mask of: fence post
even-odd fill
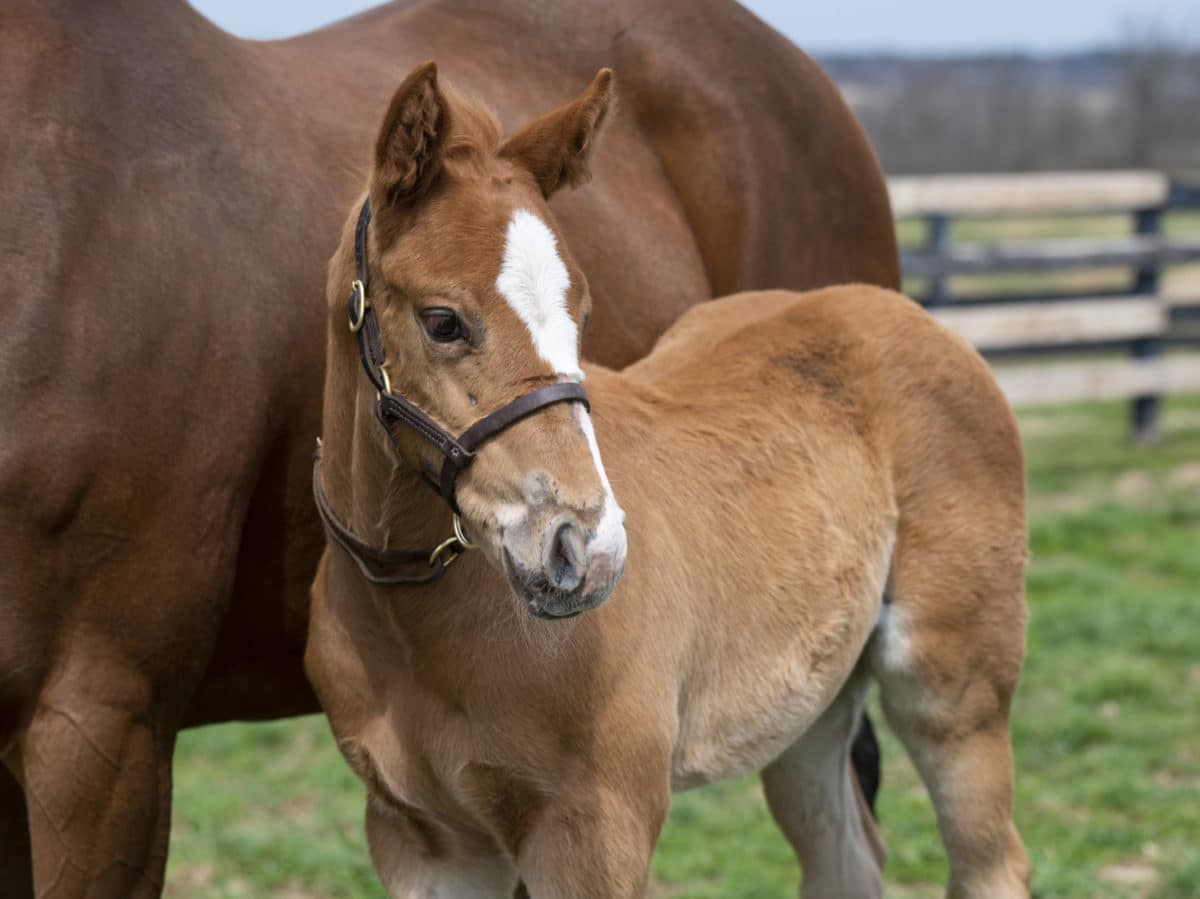
[[[1159,435],[1159,422],[1161,407],[1161,394],[1134,397],[1132,409],[1132,423],[1135,441],[1142,444],[1150,444],[1156,441]],[[1137,268],[1133,288],[1135,294],[1147,297],[1149,301],[1156,301],[1160,285],[1160,261],[1156,259],[1152,263]],[[1163,207],[1138,209],[1135,213],[1135,233],[1139,235],[1160,235],[1162,229]],[[1141,338],[1133,342],[1133,356],[1138,359],[1156,358],[1163,354],[1163,342],[1160,336]]]
[[[929,254],[940,257],[949,247],[951,217],[940,213],[926,215],[927,234],[924,248]],[[950,299],[946,283],[947,277],[940,273],[929,278],[924,304],[929,307],[936,307],[946,305]]]

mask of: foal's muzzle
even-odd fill
[[[597,534],[571,512],[557,514],[542,531],[536,542],[527,538],[520,541],[526,551],[511,546],[506,538],[502,549],[503,565],[512,587],[534,616],[545,619],[565,619],[597,607],[610,597],[624,569],[626,554],[626,543],[623,526],[618,532]],[[528,552],[531,543],[536,545],[536,552]]]

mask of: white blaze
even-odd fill
[[[528,329],[536,352],[564,380],[583,380],[578,354],[578,329],[567,308],[567,294],[570,284],[569,274],[558,250],[554,234],[539,217],[525,209],[516,209],[509,222],[501,270],[496,282],[496,288]],[[601,459],[590,416],[583,407],[577,407],[582,428],[605,494],[605,506],[592,545],[596,550],[623,557],[625,552],[624,514],[614,496]]]
[[[528,328],[538,355],[558,374],[577,380],[583,376],[579,366],[577,326],[567,310],[566,294],[570,285],[569,274],[558,252],[554,235],[541,219],[524,209],[516,209],[508,226],[502,267],[496,282],[497,289]]]

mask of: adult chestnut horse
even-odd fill
[[[869,147],[832,85],[806,57],[729,0],[671,0],[426,2],[388,6],[312,35],[276,43],[243,42],[219,31],[180,0],[6,0],[0,7],[0,272],[0,784],[0,883],[6,899],[31,894],[29,833],[40,896],[153,897],[159,890],[168,835],[171,751],[180,724],[288,715],[317,709],[301,667],[310,586],[324,538],[312,506],[309,472],[312,439],[319,429],[324,323],[320,286],[329,243],[368,167],[371,123],[406,69],[434,55],[463,86],[492,98],[505,122],[514,123],[562,102],[601,65],[614,64],[624,82],[624,104],[611,117],[608,145],[595,161],[606,189],[565,195],[554,209],[600,300],[585,350],[613,366],[638,358],[681,310],[698,299],[746,287],[815,285],[857,279],[896,284],[897,262],[883,182]]]
[[[645,896],[649,860],[673,790],[761,770],[771,810],[802,861],[804,897],[880,897],[882,852],[872,817],[860,815],[847,759],[868,676],[880,682],[884,708],[930,789],[950,863],[949,896],[985,899],[1028,897],[1029,866],[1013,821],[1009,709],[1024,653],[1024,463],[1014,419],[983,360],[906,298],[863,284],[808,293],[746,293],[695,307],[671,328],[648,357],[619,373],[595,366],[580,370],[579,347],[595,299],[546,201],[562,184],[580,181],[612,88],[605,70],[576,102],[505,139],[481,111],[445,94],[428,64],[401,85],[382,123],[366,200],[346,224],[328,276],[329,325],[322,447],[313,486],[332,539],[315,578],[306,665],[341,747],[368,789],[367,830],[374,863],[390,895],[507,899],[520,877],[532,898],[629,899]],[[404,584],[403,549],[451,535],[450,552],[477,544],[432,582]]]

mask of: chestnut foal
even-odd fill
[[[380,131],[366,202],[350,219],[330,267],[324,443],[313,483],[331,539],[315,581],[306,664],[344,754],[368,787],[368,845],[391,897],[510,897],[521,880],[532,897],[644,897],[650,858],[673,791],[761,770],[769,806],[802,863],[804,897],[881,896],[882,843],[857,794],[847,758],[869,678],[879,681],[885,711],[930,789],[950,863],[949,895],[993,899],[1028,896],[1029,864],[1013,822],[1009,708],[1023,658],[1025,536],[1023,454],[1009,409],[979,356],[902,296],[867,286],[738,295],[692,308],[647,358],[621,373],[581,365],[577,353],[591,305],[586,281],[563,242],[545,201],[557,189],[586,179],[588,154],[613,90],[607,70],[572,104],[503,141],[488,114],[439,88],[433,66],[421,67],[398,89]],[[432,564],[411,549],[437,545]]]

